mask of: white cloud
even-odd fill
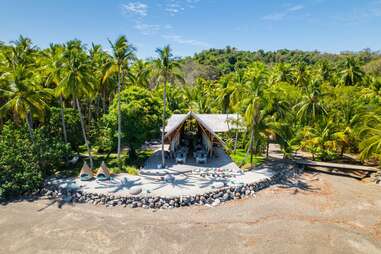
[[[148,13],[148,6],[145,4],[138,2],[131,2],[127,4],[122,4],[122,9],[128,13],[138,15],[143,17],[147,15]]]
[[[181,37],[183,36],[177,35],[163,35],[162,37],[168,40],[170,40],[174,42],[179,44],[183,44],[195,46],[200,47],[207,47],[211,46],[209,44],[205,42],[192,39],[188,39]]]
[[[367,5],[362,6],[362,8],[353,9],[342,13],[340,13],[332,17],[336,20],[341,23],[352,24],[359,24],[363,22],[367,22],[371,19],[379,19],[381,16],[381,0],[377,0],[379,1],[374,1]]]
[[[177,15],[178,14],[184,11],[189,8],[195,8],[195,5],[201,0],[169,0],[164,6],[164,11],[168,12],[171,16]]]
[[[168,4],[165,8],[165,11],[169,12],[171,15],[175,15],[181,11],[185,10],[185,8],[178,3],[174,2],[176,3],[172,3]]]
[[[304,9],[305,8],[301,5],[295,5],[287,9],[288,12],[292,12],[297,11]]]
[[[263,17],[262,18],[263,20],[270,21],[280,21],[295,12],[300,11],[304,9],[304,6],[302,5],[294,5],[292,6],[287,8],[283,11],[270,14]]]
[[[138,30],[144,35],[151,35],[157,33],[160,29],[160,25],[150,24],[143,23],[141,22],[137,22],[134,27],[134,28]]]

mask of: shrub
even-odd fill
[[[140,87],[131,86],[121,92],[121,109],[122,131],[122,143],[128,146],[130,160],[135,160],[138,155],[137,154],[136,150],[140,148],[144,141],[157,137],[159,133],[161,122],[161,103],[160,99],[154,96],[151,91]],[[102,151],[109,150],[115,151],[117,144],[117,98],[115,98],[112,105],[110,107],[109,113],[103,116],[102,120],[100,133],[97,144],[99,145]]]
[[[126,169],[125,170],[128,174],[133,175],[138,175],[139,173],[138,169],[132,166],[128,166],[124,168]]]
[[[64,167],[64,157],[70,153],[70,146],[63,144],[59,138],[55,137],[49,137],[46,129],[38,129],[34,131],[35,135],[35,141],[34,145],[31,141],[26,128],[17,128],[12,124],[6,124],[3,128],[0,139],[0,198],[8,198],[37,190],[42,185],[43,181],[46,176],[60,172]]]
[[[73,149],[78,152],[79,150],[79,146],[84,143],[82,133],[78,111],[74,109],[70,108],[65,108],[64,113],[65,122],[67,134],[68,141]],[[47,130],[52,134],[50,135],[55,136],[58,138],[63,139],[62,122],[60,112],[60,108],[50,107],[47,117]]]

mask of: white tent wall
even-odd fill
[[[203,131],[202,134],[202,141],[203,145],[207,150],[208,154],[211,154],[212,153],[213,145],[207,134]]]
[[[174,136],[171,141],[170,148],[171,152],[174,152],[179,145],[180,143],[180,131],[178,131]]]

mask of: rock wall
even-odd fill
[[[49,199],[57,199],[61,202],[74,203],[88,203],[96,205],[104,205],[108,207],[115,206],[120,206],[134,208],[168,209],[187,206],[196,205],[216,206],[222,202],[249,197],[255,197],[256,192],[275,184],[277,184],[288,178],[296,175],[302,173],[303,169],[293,164],[277,163],[274,170],[276,173],[268,179],[255,183],[232,187],[225,187],[199,195],[191,196],[182,196],[170,198],[157,196],[134,196],[122,197],[109,194],[88,193],[78,190],[61,188],[52,184],[47,184],[39,193]]]

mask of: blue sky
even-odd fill
[[[118,35],[125,34],[129,40],[138,50],[138,57],[155,57],[155,48],[170,44],[177,56],[191,55],[207,48],[220,48],[230,45],[240,49],[251,50],[263,49],[267,50],[288,49],[315,50],[330,52],[338,52],[348,50],[356,51],[366,48],[381,50],[381,0],[263,0],[111,0],[2,0],[0,4],[0,41],[8,42],[17,38],[20,33],[29,37],[40,47],[46,47],[51,42],[63,42],[75,38],[79,39],[88,44],[94,42],[109,47],[107,39],[115,40]]]

